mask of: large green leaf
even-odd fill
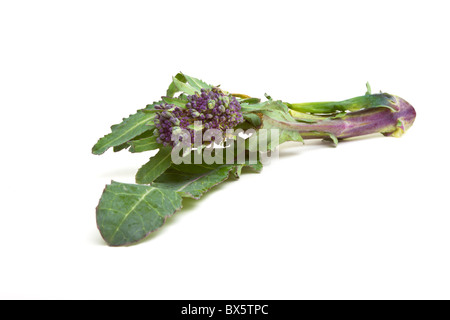
[[[151,183],[162,174],[171,166],[172,162],[171,157],[171,153],[172,149],[169,147],[164,147],[166,148],[161,148],[155,156],[151,158],[149,162],[140,168],[136,175],[136,182],[139,184],[149,184]]]
[[[195,199],[200,199],[202,195],[212,188],[228,179],[231,172],[238,178],[240,175],[243,167],[248,166],[258,172],[263,168],[259,161],[255,164],[250,164],[247,162],[244,164],[215,164],[211,165],[201,164],[187,164],[173,165],[152,184],[154,186],[165,188],[176,191],[183,197],[187,197]]]
[[[162,188],[166,188],[178,192],[181,196],[199,199],[206,192],[215,186],[226,180],[229,176],[230,171],[234,168],[235,165],[206,165],[184,164],[174,165],[158,178],[153,185]]]
[[[102,236],[109,245],[114,246],[118,246],[127,245],[143,239],[151,233],[161,227],[165,223],[166,219],[182,207],[182,197],[172,190],[161,189],[153,186],[134,185],[112,182],[112,184],[107,186],[100,200],[97,210],[97,224]]]
[[[160,101],[147,106],[147,108],[143,110],[139,110],[136,114],[132,115],[125,119],[124,118],[122,123],[115,125],[111,127],[112,132],[99,140],[92,150],[92,154],[100,155],[107,151],[109,148],[123,145],[125,143],[147,131],[153,129],[153,121],[155,114],[143,112],[146,110],[154,109],[154,106],[159,104],[162,102]]]

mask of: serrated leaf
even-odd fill
[[[137,140],[133,140],[127,143],[130,147],[129,151],[132,153],[137,153],[154,150],[164,147],[161,144],[156,141],[157,137],[156,136],[152,136],[150,137]]]
[[[166,219],[172,215],[182,207],[182,197],[173,191],[157,188],[153,186],[134,185],[112,182],[112,184],[107,186],[100,200],[97,210],[97,225],[104,240],[111,246],[121,246],[131,244],[145,238],[152,232],[158,229],[165,223]]]
[[[107,151],[109,148],[119,146],[127,142],[145,132],[152,129],[152,123],[155,115],[150,113],[145,113],[140,109],[136,114],[132,115],[125,119],[124,118],[122,123],[115,125],[111,127],[112,132],[99,140],[92,150],[92,153],[96,155],[100,155]],[[151,109],[162,102],[160,101],[148,106],[147,105],[147,109]]]
[[[136,182],[139,184],[149,184],[153,182],[157,178],[161,175],[170,167],[172,163],[171,156],[172,148],[168,147],[160,149],[158,153],[155,156],[151,158],[149,162],[140,168],[136,175]]]

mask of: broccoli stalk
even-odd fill
[[[339,102],[322,102],[299,104],[288,104],[292,115],[299,121],[295,122],[279,121],[272,120],[268,117],[264,117],[264,121],[272,122],[273,125],[280,128],[299,132],[303,139],[328,138],[331,135],[339,139],[343,139],[376,133],[381,133],[387,136],[399,137],[413,125],[416,115],[415,109],[406,101],[398,96],[383,93],[381,94],[367,95]],[[302,117],[299,113],[299,109],[303,112],[325,112],[345,111],[331,116],[316,116],[314,119],[307,122],[302,122]],[[346,113],[345,110],[359,110]]]

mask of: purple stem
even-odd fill
[[[392,107],[398,111],[393,111],[389,108],[383,107],[372,108],[354,112],[350,112],[340,118],[323,120],[315,123],[287,122],[275,120],[264,115],[264,120],[281,129],[285,129],[300,132],[304,139],[325,138],[332,134],[338,139],[342,139],[377,133],[382,133],[385,135],[398,137],[411,127],[414,122],[416,115],[414,108],[408,102],[401,98],[393,95]]]

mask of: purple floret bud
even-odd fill
[[[203,127],[202,131],[209,129],[219,129],[225,134],[225,130],[234,128],[243,121],[243,116],[241,112],[241,106],[234,96],[225,94],[217,87],[210,89],[202,89],[201,93],[197,93],[186,97],[188,101],[184,109],[170,104],[163,104],[154,107],[157,110],[162,110],[156,113],[154,122],[158,135],[157,142],[166,145],[174,146],[177,142],[172,141],[172,134],[179,134],[186,130],[191,137],[191,142],[193,145],[195,133],[194,135],[193,125],[195,121],[202,121]]]

